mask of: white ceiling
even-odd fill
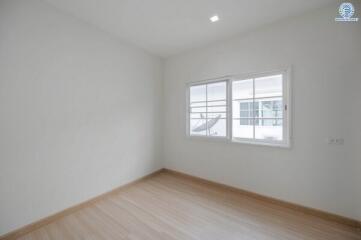
[[[214,42],[249,30],[263,25],[321,7],[333,2],[333,0],[45,0],[48,2],[65,11],[118,36],[122,40],[140,47],[154,54],[165,57],[193,48]],[[220,18],[219,22],[211,23],[208,18],[217,13]]]

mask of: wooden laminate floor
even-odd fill
[[[258,200],[216,186],[212,186],[165,172],[163,172],[152,177],[123,189],[116,193],[30,233],[20,238],[21,240],[38,239],[103,239],[156,240],[169,239],[238,240],[281,240],[285,239],[298,240],[305,240],[310,239],[327,240],[361,239],[360,232],[353,228],[325,220]]]

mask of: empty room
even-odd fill
[[[0,0],[0,240],[282,240],[361,240],[361,0],[164,0]]]

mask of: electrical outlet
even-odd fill
[[[327,138],[327,143],[330,145],[343,145],[344,143],[344,138],[336,138],[331,137]]]
[[[344,143],[344,139],[342,138],[336,138],[335,140],[335,144],[338,145],[343,145]]]
[[[328,144],[331,145],[335,144],[336,140],[337,139],[329,137],[327,140]]]

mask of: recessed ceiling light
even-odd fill
[[[210,20],[211,22],[215,22],[219,21],[219,16],[217,15],[215,15],[211,17]]]

